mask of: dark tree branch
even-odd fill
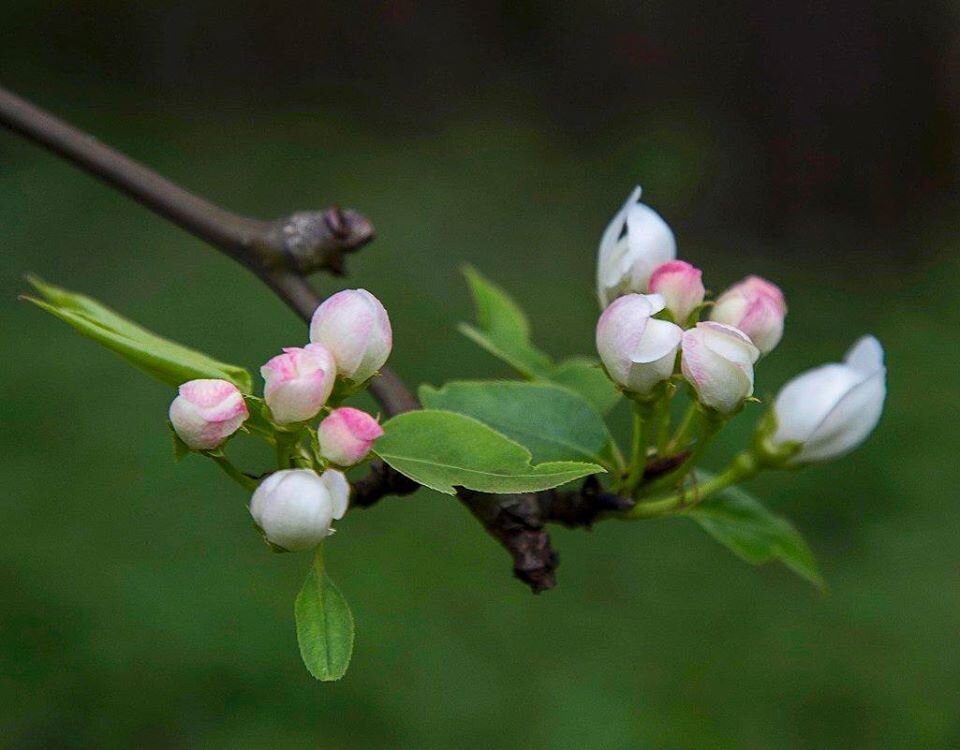
[[[321,300],[305,276],[321,269],[340,276],[344,273],[344,256],[368,243],[375,235],[371,222],[357,212],[334,207],[321,211],[298,212],[274,221],[264,221],[231,213],[193,194],[133,160],[0,87],[0,123],[100,179],[244,265],[307,322]],[[558,560],[544,526],[551,521],[574,527],[591,525],[601,512],[631,508],[633,501],[604,492],[595,479],[589,479],[579,491],[552,490],[535,494],[491,495],[461,489],[457,495],[484,527],[513,557],[515,575],[537,592],[553,588]],[[388,495],[407,495],[417,490],[419,485],[381,462],[375,462],[369,474],[354,484],[353,505],[367,508]],[[369,388],[387,416],[421,407],[413,394],[393,372],[384,368]]]

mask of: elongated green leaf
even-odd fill
[[[785,519],[772,513],[748,493],[739,487],[730,487],[685,512],[709,534],[743,560],[754,565],[761,565],[777,559],[791,570],[821,589],[825,589],[826,585],[820,573],[812,552],[798,531]]]
[[[466,267],[464,271],[475,303],[477,320],[476,326],[464,323],[458,327],[461,332],[487,351],[505,362],[526,377],[547,377],[552,367],[550,358],[531,344],[529,323],[524,313],[508,294],[471,267]]]
[[[480,421],[527,448],[536,462],[571,460],[598,461],[611,438],[604,421],[589,402],[573,392],[554,384],[501,381],[461,381],[449,383],[438,389],[422,385],[419,395],[424,407],[466,414]]]
[[[317,679],[323,681],[335,681],[343,677],[347,670],[352,656],[355,632],[353,615],[348,604],[326,572],[321,544],[316,551],[313,563],[302,588],[295,601],[295,614],[298,643],[303,661],[309,672]]]
[[[29,277],[30,282],[45,299],[24,298],[69,324],[83,335],[96,341],[120,356],[128,362],[167,384],[175,386],[192,379],[205,378],[217,378],[231,381],[244,393],[252,392],[252,377],[245,368],[217,361],[204,354],[154,334],[89,297],[47,284],[35,277]]]
[[[550,373],[549,380],[577,393],[591,403],[598,413],[605,415],[609,413],[621,398],[621,393],[603,371],[597,361],[584,357],[574,357],[559,364]]]
[[[531,492],[551,488],[591,474],[601,473],[605,470],[596,464],[570,461],[548,462],[532,465],[530,452],[522,446],[477,420],[458,413],[435,410],[423,410],[404,413],[392,418],[383,425],[385,433],[376,443],[376,453],[392,467],[419,483],[441,492],[453,495],[457,486],[489,493]]]

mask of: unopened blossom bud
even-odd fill
[[[759,350],[744,333],[731,326],[714,322],[701,322],[683,333],[681,364],[682,373],[695,390],[699,400],[702,404],[722,414],[729,414],[737,410],[746,398],[752,396],[754,383],[753,365],[759,357]]]
[[[314,313],[310,327],[311,342],[322,344],[333,354],[337,364],[338,374],[354,383],[362,383],[374,375],[383,365],[389,356],[392,346],[392,330],[387,312],[378,299],[365,289],[340,291],[323,302]]]
[[[610,223],[601,238],[598,254],[597,279],[597,290],[601,308],[605,307],[622,294],[647,292],[651,275],[657,267],[676,258],[676,243],[672,230],[656,211],[639,201],[641,188],[637,187]]]
[[[337,466],[351,466],[361,461],[369,452],[374,441],[385,433],[375,418],[365,412],[351,407],[343,407],[334,410],[319,424],[318,437],[321,456]]]
[[[329,470],[321,476],[309,469],[289,469],[275,472],[262,482],[253,494],[250,505],[250,513],[270,543],[289,551],[298,551],[313,548],[326,537],[333,533],[332,522],[343,517],[348,507],[349,486],[342,472]]]
[[[325,404],[332,391],[336,376],[336,364],[332,355],[326,348],[318,344],[310,344],[303,348],[292,347],[284,348],[283,353],[272,358],[260,370],[265,382],[264,398],[275,421],[281,424],[305,421],[315,416]]]
[[[691,315],[703,302],[705,295],[701,270],[684,261],[670,261],[657,267],[650,278],[649,291],[663,296],[667,308],[679,324],[684,325]]]
[[[169,418],[177,435],[186,445],[195,450],[211,450],[217,448],[229,437],[238,430],[248,416],[248,410],[239,388],[227,381],[218,379],[197,379],[182,384],[169,409]]]
[[[659,295],[628,294],[615,300],[601,315],[596,328],[596,345],[601,359],[610,377],[626,390],[642,397],[650,394],[656,385],[670,377],[673,373],[677,351],[684,331],[671,322],[654,319],[652,316],[664,309],[664,299]]]
[[[775,284],[756,276],[750,276],[726,290],[718,299],[711,312],[711,320],[733,326],[747,334],[763,355],[773,350],[782,338],[787,309],[783,293]]]
[[[777,396],[773,406],[776,428],[769,442],[775,448],[791,443],[800,443],[800,450],[788,460],[793,465],[835,458],[852,450],[864,441],[876,426],[882,413],[886,392],[886,373],[882,346],[873,336],[867,336],[860,339],[848,352],[843,363],[830,363],[808,371],[788,382]]]

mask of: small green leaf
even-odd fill
[[[604,372],[597,361],[584,357],[574,357],[557,365],[550,374],[549,380],[579,394],[594,406],[598,413],[605,415],[609,413],[622,397],[621,393]]]
[[[473,417],[527,448],[536,462],[571,460],[597,461],[611,438],[604,421],[589,402],[570,390],[553,384],[503,381],[450,382],[439,389],[423,385],[418,393],[425,408],[456,412]]]
[[[354,619],[348,604],[327,574],[323,558],[323,545],[317,548],[311,568],[295,602],[295,615],[298,643],[303,661],[310,674],[320,681],[336,681],[343,677],[347,670],[351,659],[354,642]]]
[[[733,486],[725,489],[684,513],[695,521],[709,534],[743,560],[754,565],[760,565],[778,559],[788,568],[822,590],[826,590],[826,585],[819,571],[812,552],[798,531],[785,519],[772,513],[748,493],[739,487]]]
[[[458,486],[483,492],[496,493],[532,492],[547,489],[592,474],[605,472],[602,467],[591,463],[567,461],[548,462],[532,465],[530,452],[522,446],[477,420],[457,413],[435,410],[421,410],[399,414],[382,425],[385,433],[376,443],[376,452],[390,466],[417,482],[440,492],[453,494]]]
[[[249,372],[241,367],[217,361],[199,352],[156,335],[120,315],[91,298],[50,285],[35,277],[28,277],[29,281],[45,299],[24,298],[72,326],[83,335],[96,341],[120,356],[128,362],[167,384],[176,386],[193,379],[204,378],[224,379],[233,383],[244,393],[252,392],[252,379]]]
[[[461,332],[487,351],[505,362],[526,377],[547,377],[552,367],[552,362],[547,355],[532,345],[530,338],[530,326],[525,314],[506,292],[471,267],[465,267],[464,271],[476,306],[477,326],[464,323],[458,327]]]
[[[193,451],[179,436],[174,429],[172,423],[167,422],[172,437],[175,461],[179,462]]]

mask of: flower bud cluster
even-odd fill
[[[668,225],[653,209],[640,202],[640,188],[635,190],[602,235],[598,252],[597,291],[603,311],[596,327],[596,347],[608,376],[633,399],[642,402],[662,398],[664,382],[685,380],[701,408],[721,421],[738,412],[754,392],[754,368],[760,358],[771,353],[783,338],[787,305],[780,287],[757,276],[749,276],[721,293],[713,303],[707,302],[701,270],[676,257],[676,240]],[[791,465],[830,458],[852,449],[866,438],[880,417],[886,390],[882,347],[869,336],[854,346],[843,364],[828,364],[792,380],[776,399],[772,411],[773,432],[763,438],[772,455],[782,455],[785,445],[793,445]],[[702,311],[708,310],[708,320],[700,321]]]
[[[388,314],[379,300],[365,289],[340,291],[317,307],[310,324],[310,342],[301,347],[286,347],[262,366],[260,373],[264,381],[262,416],[253,432],[277,447],[278,470],[263,480],[255,490],[249,510],[266,538],[275,547],[292,551],[313,547],[332,532],[331,524],[346,512],[350,488],[341,470],[364,460],[383,431],[376,419],[362,410],[338,405],[343,396],[360,391],[385,363],[392,349],[392,333]],[[250,405],[260,403],[256,397],[242,394],[235,384],[222,380],[206,379],[184,382],[169,409],[170,422],[179,439],[190,449],[204,452],[228,464],[221,448],[250,419]],[[319,416],[319,425],[310,423]]]

